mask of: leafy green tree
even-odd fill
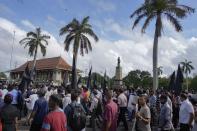
[[[197,91],[197,76],[195,77],[191,80],[190,89]]]
[[[1,78],[6,79],[7,79],[7,77],[5,73],[1,72],[0,73],[0,79],[3,79]]]
[[[36,64],[36,62],[38,50],[40,47],[40,50],[43,56],[47,55],[46,54],[46,46],[48,45],[48,41],[46,40],[50,39],[50,36],[43,34],[42,33],[40,28],[36,28],[36,31],[35,32],[31,31],[27,33],[26,38],[23,39],[19,42],[22,46],[23,44],[25,49],[26,48],[28,47],[28,52],[31,57],[33,56],[34,57],[33,62],[32,70],[31,72],[31,76],[34,74],[32,74]]]
[[[136,18],[133,25],[133,29],[138,25],[141,20],[145,20],[144,24],[143,24],[141,32],[144,33],[145,33],[146,28],[147,28],[151,21],[156,20],[155,29],[154,39],[153,46],[153,90],[155,91],[158,87],[158,74],[157,70],[158,58],[158,41],[162,34],[163,24],[162,18],[167,18],[167,19],[173,26],[177,32],[183,31],[182,30],[182,26],[179,21],[179,19],[182,19],[186,17],[188,15],[186,14],[194,13],[195,10],[192,8],[185,5],[180,5],[178,4],[178,0],[145,0],[145,2],[136,10],[131,14],[131,18],[134,18],[136,15]]]
[[[97,35],[93,32],[92,27],[88,22],[89,22],[89,17],[90,16],[86,17],[80,23],[77,19],[73,19],[72,22],[71,22],[60,29],[60,35],[66,35],[65,41],[64,42],[65,46],[65,50],[68,51],[69,51],[71,44],[73,44],[73,56],[72,73],[72,81],[71,83],[73,88],[77,88],[77,73],[76,69],[77,61],[78,52],[80,51],[80,53],[83,57],[84,56],[84,52],[87,53],[90,51],[92,51],[92,46],[90,41],[88,37],[87,36],[93,37],[92,38],[96,41],[98,41],[98,39]]]
[[[194,68],[191,64],[193,63],[191,61],[187,61],[186,58],[184,62],[180,62],[180,63],[182,67],[182,69],[186,77],[186,84],[187,90],[188,92],[188,86],[189,88],[188,83],[188,75],[192,72],[190,71],[195,69]]]
[[[146,71],[134,70],[135,71],[130,71],[127,76],[126,75],[123,79],[123,81],[127,87],[133,86],[135,88],[140,87],[147,88],[151,86],[152,82],[152,78],[150,73]]]

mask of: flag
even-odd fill
[[[168,90],[170,91],[174,90],[175,86],[175,71],[171,74],[170,79]]]
[[[94,76],[93,85],[94,87],[97,86],[97,74],[95,72]]]
[[[91,66],[88,76],[87,85],[88,90],[91,86],[91,78],[92,66]]]
[[[26,88],[27,90],[27,87],[29,87],[31,80],[31,74],[29,68],[29,66],[28,63],[23,74],[23,75],[20,85],[19,83],[19,88],[18,88],[23,94]]]
[[[174,90],[176,94],[180,94],[182,90],[182,84],[184,79],[182,71],[180,65],[178,65],[177,75],[176,78],[175,85],[175,89]]]

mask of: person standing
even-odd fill
[[[26,116],[27,121],[27,123],[30,116],[31,112],[32,113],[36,100],[38,100],[38,96],[33,90],[32,93],[29,97],[30,98],[25,99],[27,110],[28,108],[27,114],[27,118]],[[29,124],[29,123],[28,122],[28,124]]]
[[[67,130],[66,115],[65,117],[63,110],[59,107],[61,106],[59,106],[62,100],[61,99],[59,95],[51,95],[49,99],[49,107],[51,111],[47,116],[45,116],[42,126],[42,127],[41,131],[67,131]]]
[[[116,103],[112,101],[114,100],[112,100],[113,92],[110,90],[106,90],[105,93],[105,98],[104,98],[106,102],[106,104],[104,110],[103,126],[103,131],[117,131],[117,125],[118,111],[118,107]]]
[[[1,131],[17,131],[18,127],[18,119],[19,113],[16,107],[11,104],[13,99],[13,96],[11,94],[7,94],[4,98],[4,103],[5,103],[3,107],[1,108],[0,112],[0,116],[2,124],[2,128],[3,130]]]
[[[159,117],[159,129],[162,131],[171,131],[173,129],[172,120],[172,110],[168,103],[168,99],[166,95],[161,95],[160,97],[160,101],[162,105],[161,104],[161,109]]]
[[[85,111],[83,107],[80,103],[77,102],[80,94],[79,95],[79,91],[75,90],[73,90],[71,94],[71,102],[72,100],[71,104],[68,104],[64,110],[64,112],[67,118],[67,127],[68,131],[85,131],[86,121],[86,115]]]
[[[28,121],[28,123],[31,123],[30,131],[40,131],[40,129],[41,129],[44,117],[46,116],[49,110],[48,108],[48,104],[45,98],[44,97],[46,92],[44,88],[43,88],[39,90],[37,94],[38,94],[39,97],[37,101],[36,99],[36,102],[35,102],[33,110]]]
[[[118,92],[119,96],[118,94],[118,100],[117,98],[120,114],[119,112],[118,123],[117,122],[118,126],[121,121],[122,121],[124,125],[125,131],[129,130],[128,129],[128,127],[125,114],[127,111],[127,98],[125,94],[124,95],[124,91],[121,87],[121,90],[120,88]]]
[[[71,91],[69,87],[65,89],[65,96],[63,100],[63,108],[64,110],[66,106],[71,103]]]
[[[180,107],[179,115],[180,131],[190,131],[192,127],[192,125],[194,118],[194,109],[190,101],[189,101],[186,93],[181,93],[180,97],[182,102],[181,106]]]
[[[146,103],[146,96],[142,95],[139,97],[139,106],[140,108],[139,112],[136,113],[136,120],[137,118],[136,123],[136,130],[139,131],[151,131],[150,123],[151,117],[150,109],[149,108]]]

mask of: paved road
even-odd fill
[[[19,131],[29,131],[29,126],[24,126],[24,119],[22,119],[19,123]],[[124,131],[124,129],[122,123],[121,123],[118,129],[118,131]],[[128,122],[129,128],[130,131],[131,131],[131,125],[133,124],[129,123]],[[94,131],[90,128],[86,128],[86,131]],[[96,131],[100,131],[100,129],[96,129]]]

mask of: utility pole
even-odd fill
[[[13,52],[15,40],[15,29],[14,31],[13,34],[14,32],[13,37],[13,42],[11,48],[11,52],[10,65],[10,72],[12,68],[12,62],[13,56]],[[10,76],[10,81],[11,79],[11,74]]]

